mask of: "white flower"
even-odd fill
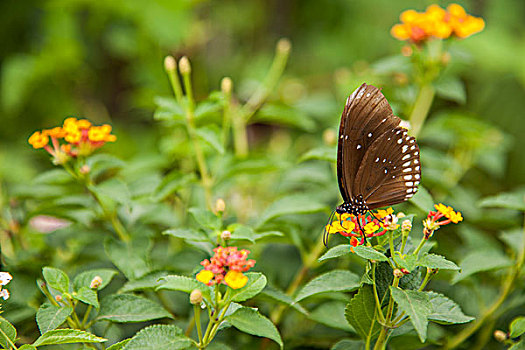
[[[12,276],[7,272],[0,272],[0,285],[6,285],[12,280]]]
[[[10,296],[10,295],[7,289],[2,289],[0,292],[0,297],[4,299],[5,300],[7,300]]]

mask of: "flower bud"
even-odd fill
[[[225,202],[222,198],[218,198],[215,204],[215,213],[218,214],[222,214],[225,210],[225,206],[226,206]]]
[[[101,277],[99,276],[95,276],[91,282],[90,284],[90,288],[93,289],[98,289],[101,285],[103,281]]]
[[[508,338],[508,334],[501,330],[495,330],[493,334],[494,338],[499,342],[503,342],[507,340]]]
[[[335,145],[337,140],[337,136],[334,130],[329,128],[330,129],[326,129],[323,133],[323,140],[326,145]]]
[[[396,278],[400,278],[403,277],[404,273],[403,274],[402,270],[398,269],[394,269],[393,274]]]
[[[406,45],[402,47],[401,52],[403,56],[408,57],[412,56],[413,51],[411,47],[407,45]]]
[[[221,238],[224,240],[229,240],[231,237],[231,232],[226,230],[221,233]]]
[[[195,289],[191,292],[190,297],[190,303],[194,305],[200,304],[203,300],[203,296],[201,291],[199,289]]]
[[[169,55],[170,56],[166,56],[164,60],[164,67],[166,71],[175,71],[176,69],[176,62],[173,56]]]
[[[56,294],[55,299],[57,302],[62,302],[63,300],[62,295],[57,295]]]
[[[232,90],[233,84],[232,79],[229,77],[224,77],[221,82],[221,91],[225,94],[230,94]]]
[[[81,174],[88,174],[90,171],[91,170],[89,165],[86,164],[82,166],[79,170]]]
[[[185,56],[183,56],[179,61],[179,68],[180,72],[182,75],[186,75],[191,73],[191,67],[189,59]]]
[[[279,40],[277,44],[277,51],[283,53],[289,53],[291,49],[291,43],[288,39],[284,38],[283,38]]]

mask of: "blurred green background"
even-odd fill
[[[271,98],[294,106],[315,122],[315,126],[296,132],[299,151],[304,151],[300,143],[306,141],[304,134],[317,138],[326,127],[336,130],[345,96],[363,81],[375,83],[370,68],[373,62],[399,53],[403,44],[392,38],[388,32],[403,10],[410,8],[422,11],[431,1],[369,1],[345,0],[323,1],[306,0],[272,1],[150,1],[128,0],[94,1],[80,0],[28,1],[1,1],[0,6],[0,62],[1,68],[0,109],[2,124],[0,131],[0,177],[9,182],[30,180],[39,170],[37,164],[48,167],[46,158],[30,149],[26,139],[35,130],[60,124],[66,116],[86,117],[96,122],[112,122],[120,141],[111,150],[126,158],[138,152],[159,150],[156,138],[160,126],[153,122],[154,96],[170,94],[169,86],[163,70],[163,59],[168,53],[178,58],[186,54],[192,62],[197,98],[204,98],[211,90],[218,89],[222,76],[232,76],[238,99],[245,99],[262,78],[270,65],[277,39],[288,37],[293,45],[293,51],[279,89]],[[471,174],[483,193],[511,189],[524,182],[525,164],[520,141],[525,133],[525,120],[521,112],[525,109],[525,37],[524,32],[525,2],[509,0],[459,1],[468,12],[486,19],[486,29],[481,33],[453,45],[461,60],[460,80],[465,84],[466,104],[437,99],[434,103],[430,121],[444,109],[453,109],[493,125],[501,130],[511,149],[507,159],[501,152],[493,172]],[[383,80],[387,96],[402,118],[408,113],[396,102],[395,85]],[[258,135],[276,130],[258,127]],[[438,2],[444,7],[449,2]]]

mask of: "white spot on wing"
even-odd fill
[[[400,139],[396,142],[399,144],[403,143],[402,142],[402,139]]]
[[[409,172],[413,169],[411,168],[406,168],[402,171],[405,172]]]
[[[406,180],[411,180],[412,179],[412,175],[405,175],[404,178]]]
[[[368,135],[368,137],[372,137],[372,133],[368,133],[367,137]]]
[[[404,156],[403,155],[402,160],[406,160],[406,159],[410,158],[410,154],[408,154]]]
[[[408,147],[408,145],[403,145],[402,150],[403,154],[404,153],[407,151]]]
[[[405,182],[405,185],[408,187],[412,187],[414,185],[413,182]]]
[[[361,148],[361,145],[359,143],[356,148],[359,149]]]
[[[404,167],[408,167],[410,165],[410,161],[403,163],[402,167],[403,166]]]

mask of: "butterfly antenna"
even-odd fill
[[[365,233],[362,226],[360,218],[361,218],[361,216],[359,213],[357,217],[358,226],[361,232],[364,242],[365,243],[367,243],[367,241]]]
[[[325,247],[327,247],[329,234],[326,228],[332,221],[336,210],[334,209],[331,213],[328,220],[327,224],[324,226],[323,235],[323,243]]]

